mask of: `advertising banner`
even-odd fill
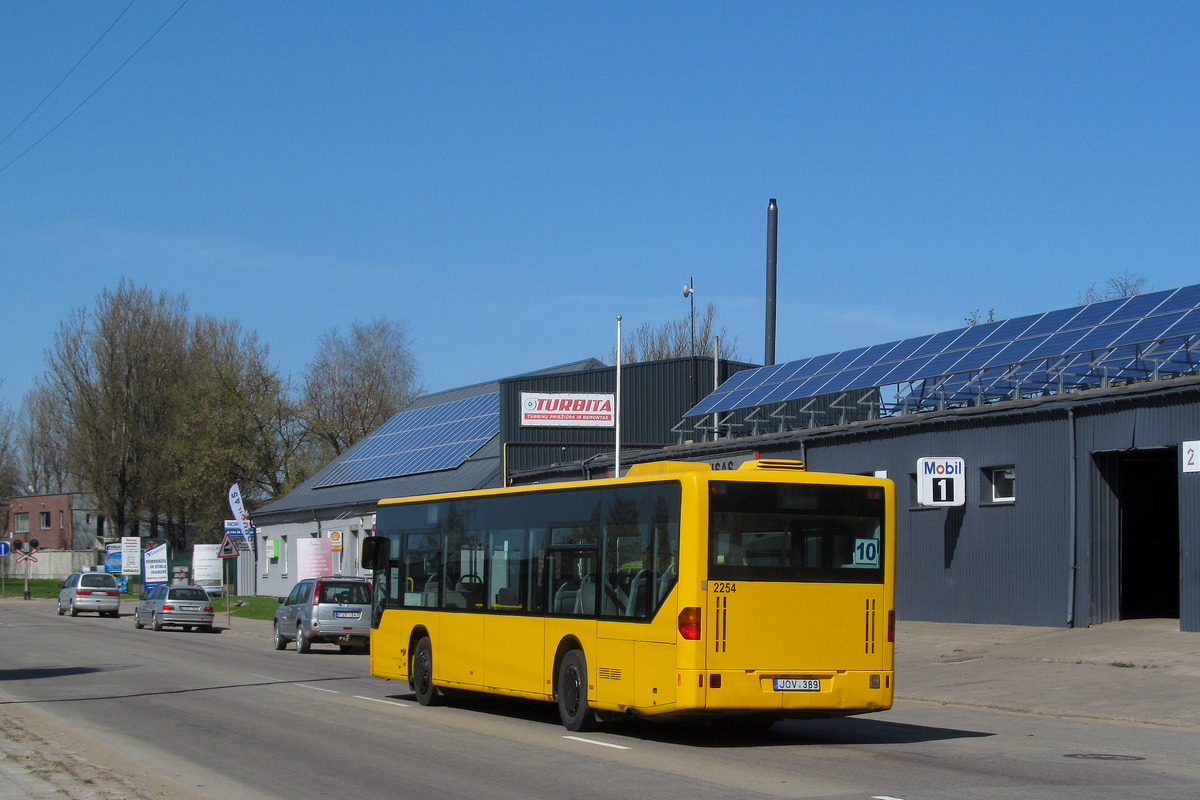
[[[106,572],[118,574],[122,572],[122,545],[118,542],[105,543],[105,558],[104,567]]]
[[[136,576],[141,574],[141,537],[121,537],[121,574],[125,576]]]
[[[193,546],[193,556],[192,571],[193,579],[198,586],[220,586],[222,581],[222,570],[221,561],[218,556],[220,544],[198,544]]]
[[[229,505],[237,523],[239,525],[241,534],[246,541],[250,541],[251,533],[250,517],[244,506],[243,501],[238,484],[234,483],[230,488],[228,495]]]
[[[238,520],[224,520],[224,532],[226,536],[230,537],[239,550],[248,550],[253,549],[254,533],[255,528],[251,527],[247,528],[250,536],[249,540],[245,539],[243,527]]]
[[[320,538],[300,539],[296,542],[297,564],[297,581],[332,574],[333,570],[332,557],[332,543],[328,538]]]
[[[144,559],[145,570],[144,585],[147,591],[155,587],[169,582],[169,577],[167,551],[167,546],[164,543],[145,552]]]
[[[615,428],[615,394],[601,393],[567,393],[521,392],[520,406],[522,427],[588,427]]]

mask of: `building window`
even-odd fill
[[[59,526],[60,530],[64,530],[64,512],[60,510],[59,515]]]
[[[996,503],[1010,503],[1015,502],[1015,466],[1008,466],[990,467],[985,469],[985,473],[990,490],[991,502]]]
[[[51,523],[52,517],[51,512],[40,512],[40,526],[42,530],[49,530],[51,527]]]
[[[17,533],[29,533],[29,516],[27,512],[15,513],[14,530]]]

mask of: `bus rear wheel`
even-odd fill
[[[596,712],[591,709],[588,703],[588,681],[586,661],[582,650],[572,650],[565,654],[559,666],[557,685],[557,696],[560,719],[567,730],[574,732],[584,732],[598,729],[599,721]]]
[[[416,695],[418,702],[423,706],[441,705],[443,697],[433,682],[432,647],[429,637],[423,637],[419,641],[413,653],[410,674],[410,685]]]

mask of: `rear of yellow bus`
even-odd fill
[[[693,505],[698,530],[708,528],[693,562],[703,580],[680,587],[678,708],[703,714],[763,719],[829,717],[885,710],[892,706],[894,686],[894,483],[884,479],[802,472],[794,462],[753,462],[740,471],[700,473],[691,488],[698,494]]]

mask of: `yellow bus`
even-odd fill
[[[754,460],[733,471],[714,471],[708,464],[664,461],[632,466],[626,477],[382,500],[377,511],[376,535],[364,540],[362,563],[374,573],[370,666],[374,676],[408,681],[421,705],[441,703],[445,690],[472,690],[556,702],[565,728],[582,732],[619,716],[723,718],[748,728],[768,726],[783,717],[806,718],[847,715],[889,709],[893,698],[894,586],[894,484],[886,479],[806,472],[798,461]]]

